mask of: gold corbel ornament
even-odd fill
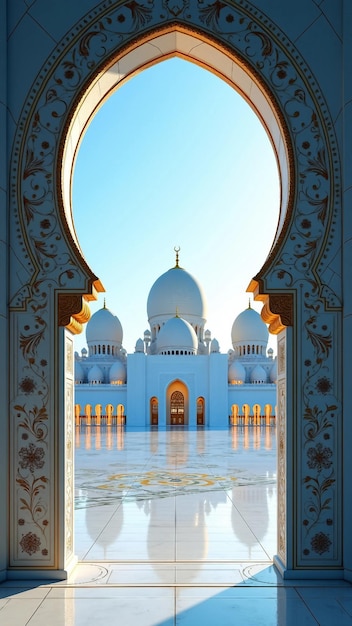
[[[59,326],[64,326],[74,334],[80,334],[83,329],[83,325],[89,320],[91,315],[89,305],[84,296],[77,294],[59,294],[58,299],[58,322]]]
[[[264,322],[269,325],[269,329],[270,333],[277,335],[286,327],[293,326],[294,318],[294,297],[292,293],[266,294],[261,293],[260,285],[258,281],[253,278],[247,290],[253,293],[255,301],[263,301],[263,307],[261,311],[261,316]]]
[[[270,294],[265,301],[261,314],[262,319],[269,325],[269,331],[273,334],[278,334],[286,327],[293,326],[293,293],[288,293],[286,294]]]
[[[89,321],[91,314],[88,302],[97,299],[97,292],[105,291],[104,288],[99,280],[96,280],[92,286],[92,291],[90,294],[64,293],[59,293],[58,298],[58,325],[65,327],[74,334],[80,334],[83,329],[83,325]]]

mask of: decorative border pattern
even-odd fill
[[[11,175],[13,180],[11,216],[12,272],[11,294],[12,322],[12,350],[18,357],[11,384],[13,397],[11,423],[13,432],[12,487],[15,500],[11,528],[21,528],[11,539],[11,564],[17,566],[55,566],[55,531],[48,538],[47,527],[55,524],[53,487],[55,483],[54,450],[57,419],[48,363],[54,370],[57,359],[53,338],[56,332],[55,292],[90,293],[95,279],[80,257],[58,208],[56,167],[67,122],[73,110],[76,97],[112,58],[152,33],[174,25],[199,33],[235,55],[265,89],[285,120],[294,154],[296,172],[293,210],[286,223],[285,230],[257,279],[263,293],[295,294],[296,310],[297,359],[305,374],[302,394],[296,388],[298,415],[286,417],[296,420],[297,447],[302,455],[296,469],[299,525],[303,531],[297,539],[297,567],[329,567],[342,565],[339,543],[340,506],[337,486],[341,476],[337,451],[340,389],[335,354],[338,349],[341,297],[324,279],[333,253],[333,245],[340,234],[340,166],[332,123],[318,85],[291,42],[259,11],[248,2],[191,2],[187,0],[147,0],[139,2],[103,2],[84,17],[60,43],[38,76],[24,106],[14,146]]]
[[[287,418],[286,411],[287,396],[286,389],[286,337],[281,337],[278,342],[278,371],[277,394],[278,399],[277,408],[277,436],[278,458],[277,484],[278,494],[278,519],[277,517],[278,554],[282,562],[286,565],[286,535],[287,525],[286,502],[286,483],[287,479],[286,475],[287,461],[286,438],[286,422]]]
[[[72,338],[67,336],[67,331],[65,331],[65,370],[66,374],[65,387],[65,457],[64,461],[65,465],[65,550],[66,562],[74,556],[74,540],[73,533],[74,511],[73,503],[74,499],[74,355]]]

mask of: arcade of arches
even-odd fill
[[[351,474],[351,362],[345,350],[352,340],[352,302],[348,281],[352,255],[352,226],[350,204],[352,195],[351,142],[352,117],[350,63],[352,43],[352,18],[349,0],[326,3],[306,2],[268,3],[263,0],[193,3],[191,12],[188,2],[102,2],[58,3],[13,4],[2,1],[2,36],[1,127],[6,140],[0,148],[7,166],[1,179],[1,268],[6,296],[2,300],[0,318],[2,379],[0,396],[3,433],[0,444],[0,577],[65,578],[75,563],[73,536],[73,439],[74,423],[73,336],[89,318],[89,302],[103,286],[82,257],[74,229],[70,201],[73,163],[81,135],[97,107],[119,84],[143,68],[176,54],[215,72],[243,95],[263,122],[276,152],[281,182],[281,211],[277,232],[266,262],[249,284],[256,299],[263,302],[262,317],[278,335],[277,426],[278,448],[278,537],[275,564],[286,578],[352,578],[352,503],[350,482],[343,478]],[[170,393],[170,415],[182,415],[182,399]]]
[[[112,404],[107,404],[104,408],[100,403],[94,406],[87,404],[83,407],[76,403],[74,408],[75,416],[75,425],[99,425],[104,424],[109,425],[126,425],[125,407],[121,404],[117,405],[116,410]],[[270,425],[274,419],[274,414],[272,405],[266,403],[263,407],[259,404],[254,404],[252,408],[249,404],[238,405],[233,403],[229,418],[231,426],[240,424],[247,425],[251,424],[256,425],[263,423]],[[187,418],[188,412],[187,401],[183,392],[179,390],[175,390],[169,395],[167,425],[187,425]],[[159,421],[158,416],[158,399],[154,396],[150,401],[150,426],[158,426]],[[197,426],[201,426],[205,424],[204,409],[204,398],[200,397],[196,401]]]

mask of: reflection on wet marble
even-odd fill
[[[271,562],[276,549],[276,427],[235,427],[225,431],[185,430],[138,432],[116,427],[80,427],[76,433],[76,551],[80,560],[68,580],[49,583],[8,580],[0,585],[0,624],[6,626],[74,626],[122,624],[126,626],[213,626],[217,624],[224,626],[324,626],[352,626],[352,585],[340,580],[284,581]]]
[[[76,434],[76,551],[80,560],[172,562],[192,561],[201,563],[208,561],[271,561],[276,545],[276,435],[274,427],[233,428],[221,431],[177,429],[140,432],[116,427],[78,427]]]

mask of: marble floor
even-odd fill
[[[352,586],[341,581],[283,581],[271,563],[276,550],[276,427],[233,427],[227,430],[212,431],[202,428],[194,430],[178,427],[171,430],[136,431],[117,427],[91,427],[76,428],[76,489],[75,542],[79,562],[67,581],[49,582],[7,581],[0,585],[0,626],[82,626],[92,622],[95,626],[115,624],[126,626],[236,625],[260,626],[291,625],[352,626]]]

